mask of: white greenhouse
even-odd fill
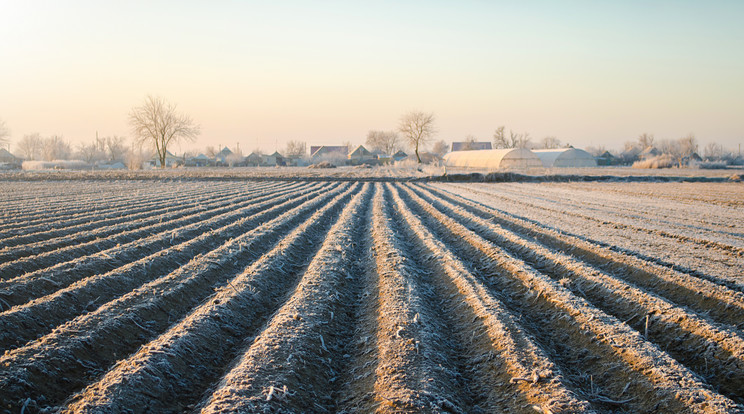
[[[475,168],[496,169],[515,169],[538,168],[544,166],[539,158],[530,150],[521,148],[513,148],[509,149],[503,149],[460,151],[451,152],[444,155],[444,162],[446,166],[453,167]]]
[[[567,167],[571,168],[578,167],[596,167],[597,164],[593,156],[589,153],[583,150],[574,148],[563,148],[561,149],[555,149],[533,150],[533,151],[542,162],[542,165],[547,168],[562,168]]]

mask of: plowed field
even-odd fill
[[[142,181],[116,181],[0,182],[0,412],[360,412],[537,413],[744,412],[744,187],[739,183],[585,183],[499,184],[402,182],[178,179]]]

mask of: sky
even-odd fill
[[[62,135],[74,144],[92,141],[97,134],[131,136],[126,114],[151,94],[173,103],[202,127],[198,141],[176,147],[177,151],[239,145],[242,151],[282,149],[290,139],[313,145],[363,144],[369,130],[395,130],[402,115],[413,110],[435,113],[436,140],[461,141],[470,135],[485,142],[500,125],[520,133],[528,132],[535,142],[548,135],[577,147],[596,146],[619,149],[642,133],[654,134],[657,140],[679,138],[693,132],[702,146],[713,141],[735,150],[744,139],[744,1],[382,1],[368,2],[346,1],[76,1],[0,0],[0,118],[10,130],[12,143],[27,134]]]

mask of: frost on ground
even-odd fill
[[[0,413],[56,411],[69,412],[543,412],[742,412],[744,400],[744,186],[740,183],[427,183],[425,171],[412,170],[392,180],[373,168],[362,181],[353,178],[359,172],[308,173],[312,180],[224,176],[98,177],[93,181],[71,176],[55,182],[8,179],[0,183]]]

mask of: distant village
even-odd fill
[[[569,145],[561,145],[553,139],[550,145],[532,145],[529,149],[522,145],[494,148],[491,141],[478,141],[471,139],[453,142],[449,145],[442,141],[437,142],[431,150],[419,153],[423,163],[442,163],[453,166],[486,168],[541,167],[551,168],[560,167],[629,166],[640,168],[663,168],[693,166],[704,168],[725,168],[730,165],[743,165],[744,161],[741,155],[712,144],[705,147],[701,157],[696,142],[666,141],[655,144],[652,137],[645,134],[636,142],[627,142],[623,151],[609,151],[602,148],[577,149]],[[165,160],[165,168],[195,167],[326,167],[390,165],[411,159],[410,155],[401,149],[389,154],[377,149],[369,149],[362,145],[353,146],[347,145],[336,146],[314,145],[307,151],[304,143],[293,141],[296,147],[267,154],[257,150],[244,156],[238,145],[234,148],[221,147],[217,150],[211,148],[201,153],[184,153],[177,155],[167,150]],[[15,155],[7,149],[0,149],[0,169],[22,169],[33,170],[56,169],[149,169],[162,167],[156,154],[128,149],[120,139],[112,144],[104,139],[89,148],[81,147],[75,151],[68,144],[56,142],[56,151],[45,147],[43,142],[38,143],[36,152],[24,151],[26,157]]]

